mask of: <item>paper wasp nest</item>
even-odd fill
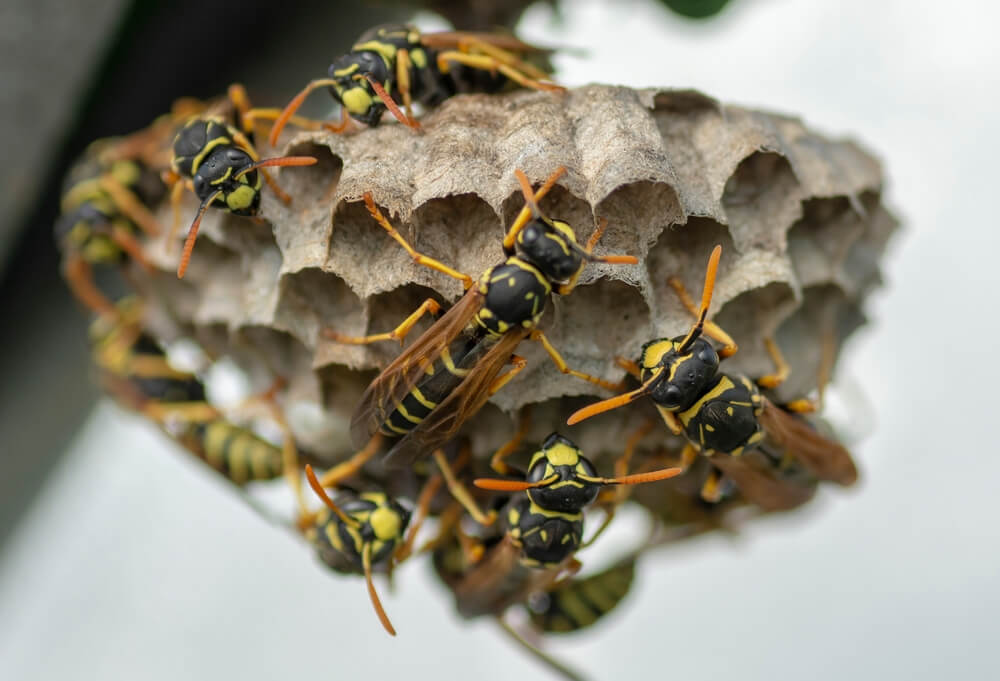
[[[283,169],[277,177],[295,201],[287,207],[265,189],[262,222],[209,211],[185,281],[175,280],[177,249],[158,244],[153,255],[163,269],[152,283],[170,301],[171,313],[214,353],[235,355],[245,366],[283,375],[289,382],[289,402],[322,406],[322,417],[308,422],[291,414],[299,445],[328,462],[351,452],[349,417],[366,385],[399,350],[393,342],[348,347],[323,337],[324,327],[354,336],[391,330],[427,296],[451,303],[463,293],[459,282],[418,265],[369,216],[360,200],[366,190],[415,248],[475,277],[502,259],[501,239],[523,202],[513,170],[520,167],[536,185],[562,164],[569,172],[540,204],[546,214],[572,223],[582,244],[602,216],[610,224],[596,251],[635,254],[639,266],[587,265],[579,289],[549,305],[541,326],[572,367],[616,381],[622,375],[614,356],[635,357],[645,340],[686,332],[693,320],[665,281],[674,274],[698,297],[709,252],[717,242],[724,248],[711,316],[737,340],[741,350],[723,366],[755,377],[773,370],[761,339],[774,335],[793,368],[777,398],[799,398],[815,388],[824,347],[835,351],[862,321],[862,298],[879,282],[878,260],[897,223],[881,204],[882,175],[878,161],[852,141],[821,137],[793,118],[727,106],[695,91],[643,90],[591,85],[561,95],[535,92],[453,98],[422,118],[424,135],[390,123],[354,134],[297,133],[280,152],[316,156],[317,166]],[[510,414],[523,405],[545,403],[532,411],[532,443],[558,428],[593,456],[617,454],[629,430],[649,416],[640,405],[568,429],[564,420],[584,395],[609,396],[598,387],[559,373],[536,343],[526,342],[518,350],[530,363],[466,428],[481,458],[512,433]],[[191,199],[183,216],[190,221],[195,205]],[[428,325],[419,325],[408,342]]]

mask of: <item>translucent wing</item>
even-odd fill
[[[496,341],[483,341],[493,343],[460,384],[419,424],[387,453],[385,460],[389,467],[403,467],[429,454],[436,448],[454,438],[463,424],[481,409],[490,396],[490,387],[518,346],[528,335],[528,330],[511,330]]]
[[[801,462],[802,466],[822,480],[832,481],[842,485],[851,485],[857,480],[858,472],[849,452],[842,445],[820,434],[805,420],[780,408],[765,398],[763,411],[759,417],[759,421],[771,439],[789,455]]]
[[[816,480],[793,470],[785,474],[769,461],[763,452],[754,450],[735,457],[722,454],[710,456],[709,461],[736,484],[742,494],[750,501],[766,511],[780,511],[795,508],[809,501],[815,493]]]
[[[479,42],[508,51],[523,54],[546,54],[551,53],[555,50],[535,46],[524,42],[510,34],[500,33],[478,32],[443,31],[424,34],[421,37],[421,43],[428,47],[440,49],[457,49],[464,44]]]
[[[379,429],[402,399],[425,375],[425,369],[430,366],[457,335],[461,333],[482,305],[482,296],[476,288],[472,288],[411,345],[407,348],[375,378],[365,391],[352,417],[351,430],[354,446],[362,448]]]

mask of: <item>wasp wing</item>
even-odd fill
[[[383,370],[366,389],[352,417],[351,432],[354,445],[359,448],[363,447],[380,428],[403,398],[425,376],[425,372],[473,318],[482,304],[482,296],[476,288],[471,288],[451,308]]]
[[[745,498],[766,511],[780,511],[793,509],[809,501],[815,493],[817,482],[812,476],[802,475],[802,471],[793,469],[783,472],[759,450],[753,450],[737,456],[730,456],[723,454],[715,454],[708,460],[735,483]]]
[[[822,480],[832,481],[845,486],[853,484],[857,480],[858,474],[856,467],[848,450],[838,443],[820,434],[805,420],[780,408],[765,398],[763,410],[759,417],[759,421],[771,439],[789,455],[800,461],[802,466]]]
[[[520,40],[513,35],[504,33],[478,32],[444,31],[421,34],[421,43],[426,46],[437,49],[458,49],[469,44],[482,43],[508,51],[523,54],[552,54],[554,50],[533,45]]]
[[[510,330],[498,340],[485,339],[480,342],[493,344],[475,364],[461,383],[444,398],[430,414],[388,452],[385,459],[386,465],[393,468],[405,466],[429,454],[435,449],[455,437],[463,424],[480,410],[490,396],[490,387],[510,358],[516,348],[528,336],[528,329]]]

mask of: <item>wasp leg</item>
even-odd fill
[[[593,544],[610,525],[614,518],[617,509],[627,498],[631,489],[628,485],[616,485],[604,489],[599,496],[599,502],[605,512],[605,517],[601,524],[589,540],[580,545],[581,550]],[[622,456],[615,462],[614,471],[614,478],[622,478],[626,476],[635,450],[641,440],[652,430],[656,423],[654,420],[648,420],[628,437]]]
[[[193,185],[190,180],[186,180],[173,170],[164,171],[162,178],[165,184],[170,187],[170,199],[172,215],[172,220],[171,227],[166,238],[166,247],[168,252],[172,252],[181,226],[180,205],[185,187],[189,188],[193,193]]]
[[[481,510],[466,487],[456,478],[444,455],[443,450],[438,449],[432,454],[449,490],[453,497],[465,508],[475,521],[484,526],[491,526],[496,520],[497,516],[496,512],[492,510],[486,513]]]
[[[207,423],[221,417],[220,412],[210,404],[203,402],[179,402],[175,403],[152,401],[148,401],[141,409],[144,416],[161,425],[170,419],[175,418],[190,424]]]
[[[440,311],[440,304],[432,299],[426,299],[422,304],[391,332],[360,337],[347,336],[328,329],[323,330],[323,335],[328,338],[337,342],[347,344],[368,344],[388,340],[397,340],[402,345],[406,336],[419,319],[426,313],[437,315]]]
[[[499,615],[496,620],[501,629],[512,639],[526,650],[529,654],[565,679],[572,681],[586,681],[586,677],[557,660],[531,643],[520,634]]]
[[[63,269],[64,276],[74,296],[89,309],[103,317],[113,320],[119,318],[119,313],[115,306],[98,288],[95,283],[91,266],[80,255],[69,255],[66,259]]]
[[[615,362],[629,374],[638,380],[641,380],[641,370],[638,364],[631,360],[629,360],[620,356],[616,356]]]
[[[551,76],[537,67],[521,59],[514,53],[473,37],[463,37],[458,42],[457,49],[464,53],[479,52],[518,69],[527,75],[538,80],[547,80]]]
[[[566,92],[564,87],[531,78],[520,70],[503,62],[495,57],[487,55],[474,55],[455,50],[440,52],[437,57],[438,69],[443,73],[450,72],[450,62],[461,64],[470,68],[487,71],[498,72],[525,88],[553,92]]]
[[[112,226],[110,236],[113,241],[147,272],[153,272],[153,267],[146,257],[140,244],[133,234],[132,229],[122,224],[116,224]]]
[[[431,502],[439,490],[443,480],[440,474],[434,474],[427,482],[419,494],[415,510],[410,523],[406,536],[394,554],[389,573],[393,567],[403,562],[412,555],[415,542],[421,528],[428,515]]]
[[[437,260],[416,251],[389,222],[378,209],[370,192],[365,192],[364,199],[367,210],[382,228],[407,251],[415,263],[424,266],[462,281],[465,289],[469,289],[474,283],[473,278],[449,267]]]
[[[366,445],[349,459],[328,470],[320,479],[320,484],[324,487],[334,487],[355,474],[373,457],[380,451],[384,438],[379,434],[375,434]]]
[[[487,392],[490,397],[501,389],[513,378],[524,369],[527,363],[526,359],[517,355],[512,355],[509,361],[513,367],[493,380]]]
[[[396,71],[397,87],[403,98],[404,108],[406,116],[411,121],[415,120],[412,111],[412,104],[410,74],[410,70],[412,63],[408,50],[402,49],[397,52]]]
[[[585,373],[574,370],[570,368],[542,331],[536,329],[531,332],[530,338],[541,343],[552,360],[562,373],[574,376],[613,391],[619,391],[624,389],[622,382],[612,383]]]
[[[756,382],[760,387],[771,389],[779,387],[787,378],[790,372],[790,368],[779,348],[772,338],[768,337],[763,340],[768,353],[775,365],[775,372],[758,378]]]
[[[498,449],[492,456],[490,460],[490,465],[493,470],[501,475],[511,475],[515,472],[511,467],[506,464],[506,460],[512,453],[516,451],[531,426],[530,405],[521,410],[518,429],[512,438]]]
[[[731,336],[714,322],[706,320],[703,329],[705,334],[723,344],[723,348],[718,351],[721,360],[731,356],[737,352],[738,346]],[[668,283],[675,291],[683,305],[695,319],[699,319],[700,313],[680,279],[673,276],[668,279]]]
[[[680,465],[685,471],[692,466],[696,460],[699,453],[698,449],[692,443],[686,443],[682,451],[680,457]]]
[[[135,194],[110,175],[105,175],[100,178],[100,187],[110,195],[116,206],[124,216],[128,218],[150,237],[157,237],[162,231],[159,223],[149,210]]]
[[[700,492],[701,498],[706,502],[714,504],[720,502],[725,495],[726,489],[726,482],[722,473],[713,468],[704,482]]]

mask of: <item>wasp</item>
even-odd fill
[[[816,478],[850,486],[857,478],[857,471],[848,451],[838,443],[819,435],[806,421],[793,412],[808,411],[808,405],[792,404],[779,407],[762,395],[758,387],[775,388],[787,377],[788,367],[773,341],[766,344],[778,371],[752,382],[748,377],[719,372],[720,360],[735,354],[737,345],[719,326],[706,321],[722,247],[716,245],[708,262],[700,309],[696,308],[677,278],[670,282],[697,320],[685,336],[655,339],[642,346],[638,363],[621,362],[641,383],[640,388],[578,410],[567,420],[571,424],[630,403],[648,394],[671,431],[688,439],[681,460],[688,465],[699,452],[707,456],[716,468],[735,482],[744,496],[766,510],[781,510],[795,507],[812,497]],[[720,477],[711,475],[701,493],[707,501],[720,497]],[[725,345],[718,351],[703,336],[703,331]]]
[[[462,280],[467,293],[369,384],[352,418],[352,436],[356,444],[366,443],[369,456],[388,449],[385,459],[392,466],[404,465],[424,456],[455,436],[461,426],[526,365],[526,360],[513,354],[520,343],[528,338],[540,342],[560,371],[615,391],[619,386],[570,368],[542,331],[536,328],[551,292],[567,296],[575,287],[586,262],[636,264],[636,257],[617,255],[594,256],[592,252],[607,223],[602,221],[584,248],[579,245],[570,224],[541,215],[536,203],[566,170],[559,167],[535,195],[523,172],[515,171],[527,203],[504,238],[505,261],[485,271],[476,284],[474,279],[414,250],[379,211],[370,194],[364,194],[367,208],[378,224],[406,249],[416,263]],[[424,313],[438,313],[440,305],[430,298],[392,332],[363,337],[350,337],[327,330],[325,335],[341,343],[363,344],[386,340],[402,340]],[[383,442],[380,447],[371,444],[374,437]],[[510,362],[513,368],[501,374],[503,367]]]
[[[241,486],[251,481],[271,480],[286,475],[297,479],[297,460],[291,434],[278,413],[274,414],[285,433],[285,445],[279,447],[263,439],[250,430],[226,420],[216,408],[207,402],[204,384],[195,374],[173,368],[159,345],[143,328],[143,308],[137,298],[127,297],[118,302],[115,319],[97,318],[90,329],[94,363],[99,372],[102,385],[122,406],[138,412],[158,425],[165,433],[234,483]]]
[[[288,120],[314,90],[325,86],[341,107],[341,121],[333,130],[340,132],[346,129],[351,118],[371,127],[377,126],[386,110],[405,125],[413,129],[421,128],[412,113],[412,103],[431,107],[458,93],[494,93],[510,85],[540,90],[563,91],[562,87],[546,82],[550,74],[526,61],[525,57],[544,55],[547,51],[508,36],[484,33],[450,32],[422,33],[410,25],[378,25],[362,34],[349,52],[335,60],[329,67],[328,77],[311,81],[287,106],[272,128],[270,140],[272,146],[276,146],[280,134]]]
[[[298,524],[309,542],[315,547],[322,562],[337,572],[364,575],[370,599],[377,616],[386,632],[395,637],[396,632],[382,605],[374,585],[372,576],[375,571],[390,573],[394,566],[406,559],[410,555],[409,550],[440,482],[438,478],[431,478],[420,495],[415,512],[411,513],[396,500],[381,492],[356,492],[345,488],[336,501],[329,496],[310,465],[306,464],[305,471],[309,485],[326,506],[315,513],[303,513]]]
[[[616,608],[629,592],[634,579],[636,560],[634,555],[617,562],[602,571],[586,577],[569,579],[547,591],[536,595],[528,604],[531,622],[538,631],[549,633],[571,633],[589,627]]]
[[[165,195],[166,189],[156,172],[142,160],[136,138],[147,139],[146,131],[124,138],[103,139],[92,143],[66,176],[61,201],[61,212],[53,231],[63,256],[63,273],[75,297],[93,311],[104,316],[114,316],[115,305],[96,287],[92,267],[107,265],[121,266],[131,261],[150,268],[137,237],[141,233],[154,237],[162,231],[152,212]]]
[[[254,114],[257,110],[251,110],[244,91],[237,85],[229,89],[235,115],[242,130],[220,116],[196,116],[187,121],[176,134],[172,147],[171,169],[167,174],[168,181],[175,187],[172,201],[176,210],[180,200],[180,190],[185,186],[191,189],[202,203],[189,229],[177,270],[178,277],[182,278],[187,268],[202,218],[210,205],[237,215],[256,216],[259,210],[263,182],[267,181],[278,197],[287,204],[292,200],[267,173],[266,167],[305,166],[316,164],[317,159],[306,156],[292,156],[261,159],[252,142]]]

